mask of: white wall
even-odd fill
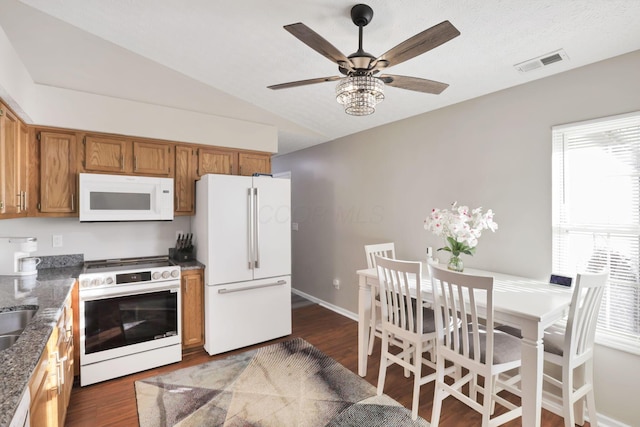
[[[12,107],[24,121],[33,124],[129,135],[253,150],[275,153],[278,151],[277,128],[272,126],[161,106],[35,84],[13,48],[2,28],[0,28],[0,97]]]
[[[173,221],[149,222],[80,223],[78,218],[27,218],[9,219],[0,221],[0,236],[27,237],[36,237],[38,241],[38,249],[34,256],[45,255],[83,254],[85,260],[92,260],[147,256],[168,255],[168,248],[174,246],[177,232],[190,233],[190,217],[186,217],[176,217]],[[63,246],[54,248],[51,243],[53,234],[62,236]]]
[[[433,207],[446,208],[452,201],[493,210],[500,229],[495,233],[485,232],[481,238],[475,256],[462,256],[467,266],[547,280],[551,270],[551,130],[554,125],[640,110],[640,50],[632,53],[509,89],[273,159],[273,172],[292,171],[292,221],[299,223],[299,231],[293,231],[293,279],[298,290],[357,313],[357,279],[355,270],[366,267],[363,245],[394,240],[398,258],[424,259],[426,246],[441,247],[443,242],[423,229],[423,221]],[[632,425],[638,425],[640,414],[637,398],[640,373],[637,369],[640,357],[598,347],[596,358],[596,395],[599,413]],[[337,290],[331,285],[334,278],[341,278],[341,289]],[[629,384],[635,385],[635,392],[628,393]],[[345,121],[358,119],[344,115]]]

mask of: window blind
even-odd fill
[[[597,338],[598,342],[640,354],[640,112],[636,112],[602,119],[552,127],[553,146],[552,185],[553,268],[555,272],[571,275],[581,272],[593,272],[605,269],[609,270],[609,282],[604,295],[597,327]]]

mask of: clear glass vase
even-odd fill
[[[450,270],[458,272],[463,272],[464,268],[464,266],[461,257],[458,255],[451,255],[447,267]]]

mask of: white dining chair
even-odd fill
[[[380,305],[379,295],[378,291],[373,288],[371,290],[371,312],[369,324],[369,338],[368,355],[372,355],[375,337],[381,338]],[[364,246],[367,263],[367,268],[376,268],[376,256],[380,256],[386,258],[395,259],[395,246],[393,242],[383,243],[366,245]]]
[[[544,336],[544,361],[561,368],[561,379],[557,378],[547,371],[543,375],[543,381],[560,389],[562,396],[562,405],[560,413],[553,405],[544,404],[545,408],[563,417],[566,427],[584,424],[584,401],[586,401],[590,425],[594,427],[598,426],[593,385],[593,352],[596,327],[599,310],[608,278],[608,272],[578,274],[567,318],[546,329]],[[501,327],[500,329],[519,337],[521,331],[515,328]],[[511,381],[517,384],[519,377],[515,376]]]
[[[417,420],[419,401],[420,387],[425,384],[435,379],[435,372],[422,376],[422,364],[434,369],[436,364],[422,356],[427,350],[433,354],[435,347],[436,330],[433,310],[425,307],[421,291],[422,264],[418,262],[395,260],[376,256],[376,266],[380,288],[382,336],[382,346],[377,391],[378,396],[383,394],[387,367],[395,363],[414,374],[412,409],[412,418]],[[392,340],[401,342],[400,347],[394,346],[395,352],[391,351]]]
[[[429,265],[435,303],[437,338],[436,357],[437,361],[435,389],[431,425],[438,426],[444,399],[450,396],[454,397],[481,414],[483,427],[498,426],[521,416],[522,408],[497,395],[498,378],[501,373],[521,367],[521,345],[519,339],[504,332],[494,330],[493,312],[493,278],[453,272]],[[469,371],[456,378],[452,384],[445,383],[445,364],[448,361]],[[492,418],[494,402],[506,408],[507,412]],[[477,401],[478,392],[484,396],[482,404]],[[469,385],[469,396],[463,392],[463,386]],[[484,377],[483,385],[479,386],[478,376]],[[459,323],[467,327],[458,328]],[[485,319],[484,325],[481,316]]]

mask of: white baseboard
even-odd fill
[[[293,293],[320,305],[339,314],[358,322],[358,316],[357,314],[344,309],[340,307],[326,302],[322,300],[299,290],[292,288],[291,291]]]

